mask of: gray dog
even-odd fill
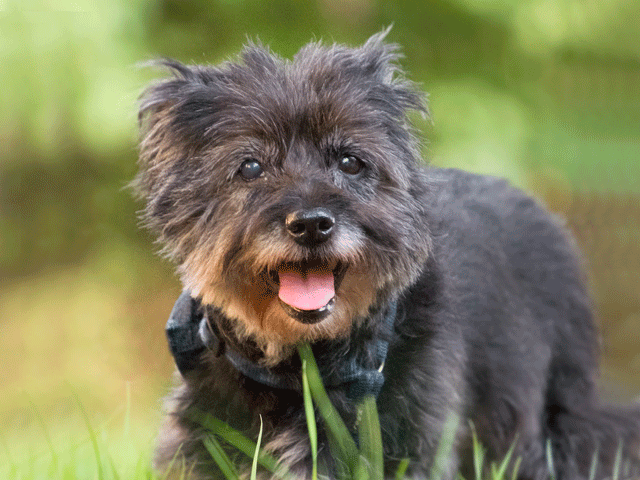
[[[487,452],[488,461],[500,461],[513,444],[520,466],[518,479],[548,479],[550,462],[557,480],[587,479],[593,462],[596,479],[608,478],[617,463],[625,479],[639,474],[640,413],[600,407],[594,391],[598,345],[592,310],[574,244],[560,222],[529,197],[499,179],[421,166],[420,149],[406,115],[412,110],[427,113],[423,97],[397,67],[397,47],[384,42],[384,31],[357,48],[308,44],[289,62],[258,45],[246,46],[238,60],[215,67],[186,66],[174,61],[161,62],[174,76],[150,86],[141,97],[140,172],[134,184],[146,204],[142,217],[176,265],[185,288],[168,325],[169,341],[182,377],[170,400],[156,455],[156,467],[166,471],[174,459],[198,480],[222,477],[202,443],[203,429],[190,416],[192,409],[207,412],[254,437],[262,416],[266,447],[302,479],[310,476],[310,451],[300,388],[300,364],[295,345],[310,342],[332,401],[350,427],[356,425],[356,404],[365,394],[377,397],[388,474],[402,457],[410,458],[409,478],[427,478],[448,415],[460,417],[452,455],[443,476],[471,475],[471,423]],[[325,473],[332,477],[335,465],[321,433],[320,462]]]

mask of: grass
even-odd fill
[[[145,426],[134,431],[131,422],[129,395],[121,430],[117,433],[104,425],[96,427],[78,399],[77,404],[83,426],[67,431],[56,431],[54,435],[33,403],[31,407],[40,430],[31,445],[9,440],[0,433],[0,478],[10,480],[166,480],[151,470],[151,453],[153,446],[153,429]],[[305,344],[298,349],[302,360],[303,393],[312,457],[312,480],[324,479],[317,459],[318,443],[315,411],[319,413],[329,440],[329,447],[338,467],[335,473],[339,480],[383,480],[384,476],[382,439],[375,399],[371,396],[364,399],[359,407],[357,439],[354,438],[329,400],[309,346]],[[261,449],[262,421],[258,438],[255,442],[211,415],[193,411],[193,419],[203,425],[209,432],[203,443],[227,480],[240,480],[239,466],[233,463],[228,453],[230,447],[245,455],[251,461],[250,480],[256,480],[259,467],[268,471],[278,479],[291,480],[295,478],[270,454]],[[501,462],[487,465],[485,451],[478,439],[475,429],[471,424],[474,476],[466,480],[516,480],[521,458],[513,458],[513,446]],[[430,480],[440,480],[446,468],[458,426],[458,418],[450,417],[447,422],[433,464]],[[394,476],[396,480],[403,480],[410,465],[408,458],[399,463]],[[622,479],[620,447],[612,474],[612,480]],[[552,479],[554,470],[550,443],[547,447],[547,462]],[[183,478],[188,480],[189,472],[185,466],[175,465]],[[597,465],[595,456],[591,470],[590,479],[594,479]],[[173,461],[180,462],[178,454]]]
[[[52,446],[43,448],[43,440],[42,435],[23,440],[16,444],[5,438],[1,439],[0,466],[0,478],[9,480],[162,480],[152,472],[150,463],[152,447],[152,438],[141,433],[125,438],[121,435],[113,435],[105,430],[88,426],[86,431],[75,426],[71,426],[68,430],[51,435],[54,439]]]
[[[130,392],[127,388],[126,403],[115,415],[100,423],[90,416],[76,393],[72,391],[75,402],[74,414],[59,420],[54,414],[43,415],[32,400],[28,399],[28,412],[35,421],[33,427],[20,431],[14,428],[10,431],[6,428],[0,429],[0,480],[162,480],[151,469],[151,457],[156,427],[149,422],[132,422]]]
[[[299,349],[302,365],[303,396],[311,449],[312,467],[312,480],[323,477],[318,475],[316,409],[322,419],[327,435],[331,452],[336,464],[335,474],[339,480],[383,480],[384,476],[383,451],[380,427],[375,398],[371,396],[365,397],[359,407],[357,441],[353,437],[332,404],[323,386],[319,372],[309,345],[301,345]],[[258,463],[277,478],[287,480],[291,478],[289,472],[267,453],[260,450],[259,445],[222,422],[207,414],[195,412],[194,419],[198,421],[216,437],[253,459],[252,479],[255,475]],[[485,465],[485,452],[478,440],[475,430],[471,425],[473,445],[475,480],[516,480],[521,459],[512,460],[513,446],[502,461],[497,464]],[[459,419],[452,415],[446,423],[433,465],[430,480],[438,480],[442,478],[453,446]],[[219,443],[215,448],[207,447],[227,480],[239,480],[238,471],[230,465],[230,460]],[[399,462],[395,474],[395,480],[403,480],[410,463],[407,458]],[[261,427],[259,440],[263,434]]]

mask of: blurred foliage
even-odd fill
[[[431,121],[416,120],[425,135],[425,157],[434,163],[503,176],[543,197],[552,209],[566,215],[587,255],[604,328],[608,377],[617,379],[608,389],[619,396],[636,394],[640,388],[640,172],[640,6],[636,0],[321,0],[111,0],[107,2],[48,0],[0,1],[0,323],[4,333],[0,338],[0,422],[20,427],[34,421],[20,393],[27,390],[41,409],[63,420],[73,409],[68,385],[77,391],[89,410],[104,412],[122,403],[126,383],[132,384],[141,411],[156,412],[156,400],[172,369],[162,327],[180,287],[172,275],[172,267],[155,255],[151,237],[137,228],[136,205],[126,187],[136,170],[136,100],[140,90],[158,73],[137,67],[140,62],[160,56],[174,57],[185,62],[216,63],[236,53],[247,39],[258,39],[288,58],[311,38],[357,45],[385,26],[394,24],[389,39],[402,45],[407,75],[430,93]]]

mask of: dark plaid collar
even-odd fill
[[[220,355],[224,354],[227,359],[240,373],[254,381],[272,388],[281,389],[300,390],[299,374],[293,377],[261,365],[225,345],[224,339],[214,322],[209,322],[198,300],[191,297],[190,292],[184,291],[176,301],[166,326],[166,332],[170,349],[180,373],[185,376],[197,366],[201,355],[206,350],[212,350]],[[316,358],[325,387],[329,389],[343,388],[350,399],[357,400],[368,394],[378,395],[384,383],[383,369],[395,320],[397,316],[397,302],[393,301],[384,310],[373,314],[382,318],[383,333],[365,341],[360,350],[348,349],[342,353],[339,362],[333,361],[331,371],[323,371],[322,358]],[[329,344],[323,350],[331,353]],[[363,358],[374,359],[368,361]]]

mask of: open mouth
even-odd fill
[[[288,315],[302,323],[309,324],[317,323],[330,314],[334,306],[336,292],[341,283],[347,268],[345,264],[338,262],[333,264],[320,260],[311,260],[302,262],[285,262],[275,270],[270,271],[268,276],[274,290],[278,292],[280,304]]]

